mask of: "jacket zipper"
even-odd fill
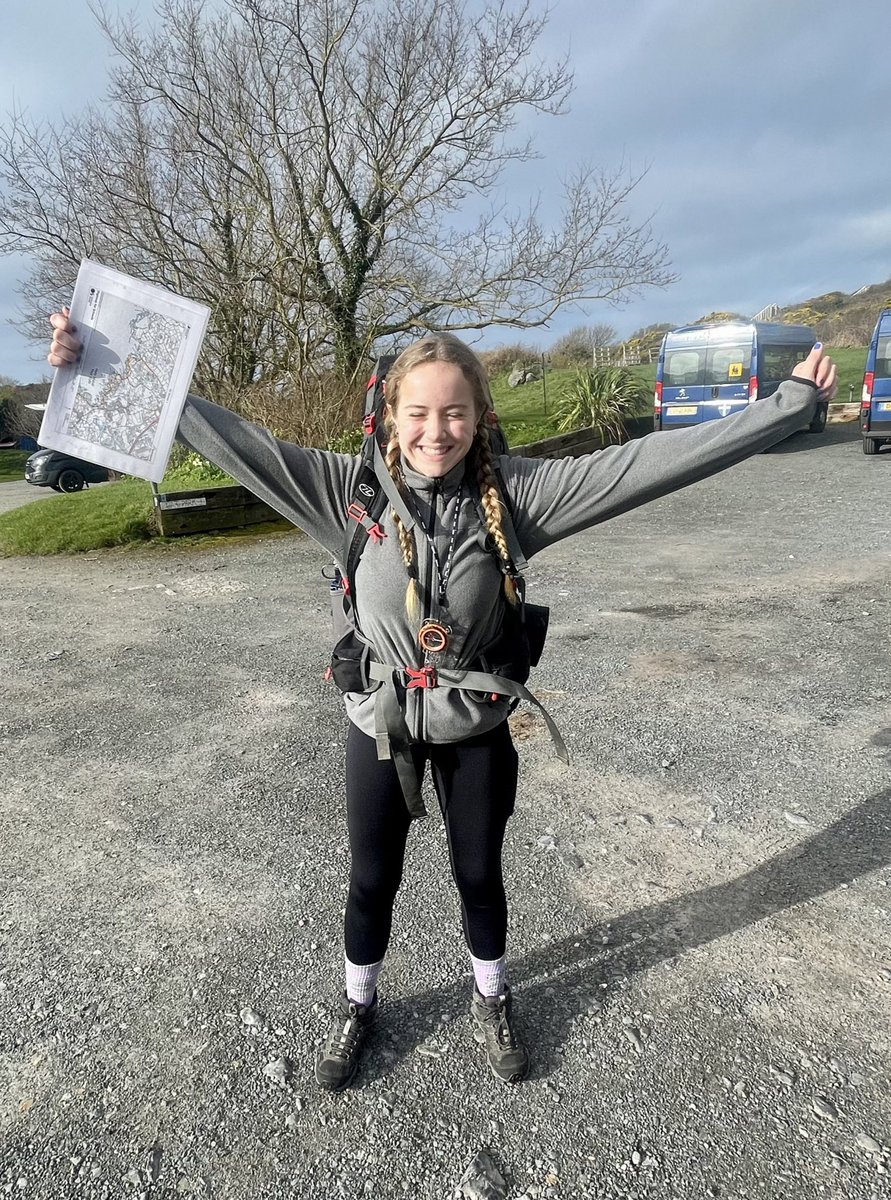
[[[437,516],[437,504],[441,489],[441,483],[440,479],[434,479],[430,510],[430,514],[427,532],[429,540],[426,545],[427,563],[426,563],[423,612],[422,619],[426,619],[432,616],[432,610],[430,605],[433,588],[434,557],[430,549],[430,541],[434,541],[434,532]],[[426,719],[425,688],[417,689],[419,702],[419,740],[423,742],[426,738]],[[423,653],[420,666],[427,665],[427,653]]]

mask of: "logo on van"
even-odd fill
[[[678,393],[676,398],[679,400],[689,399],[688,398],[686,391],[683,386]]]

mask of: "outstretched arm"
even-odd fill
[[[217,465],[338,557],[341,553],[356,465],[350,456],[303,448],[276,439],[272,434],[228,410],[192,394],[186,400],[177,435],[179,440]],[[71,324],[67,307],[49,318],[54,332],[48,360],[54,368],[76,362],[81,348],[80,338]]]
[[[818,343],[805,361],[797,365],[790,380],[782,384],[773,395],[750,405],[739,414],[681,430],[657,433],[577,459],[543,460],[513,458],[502,460],[517,535],[527,558],[557,541],[730,467],[784,439],[809,421],[819,400],[831,399],[837,387],[835,366]]]

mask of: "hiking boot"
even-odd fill
[[[349,1086],[357,1072],[363,1044],[370,1028],[376,1019],[378,1011],[377,992],[368,1006],[349,1000],[344,992],[338,1002],[338,1010],[327,1038],[319,1053],[315,1068],[316,1082],[326,1090],[339,1091]]]
[[[515,1083],[523,1079],[528,1072],[529,1060],[527,1050],[517,1039],[511,1026],[512,993],[508,987],[504,993],[493,997],[484,997],[475,987],[470,1012],[475,1023],[474,1038],[485,1047],[490,1067],[497,1078],[505,1083]]]

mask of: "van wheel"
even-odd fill
[[[862,445],[863,453],[867,455],[873,455],[877,453],[879,448],[879,441],[876,439],[864,437],[862,441]]]
[[[85,480],[83,476],[77,471],[73,469],[66,469],[61,472],[58,478],[58,483],[59,487],[62,492],[70,493],[77,492],[83,489]]]
[[[814,433],[820,433],[824,431],[826,426],[828,413],[828,403],[819,405],[816,413],[809,426],[809,432]]]

